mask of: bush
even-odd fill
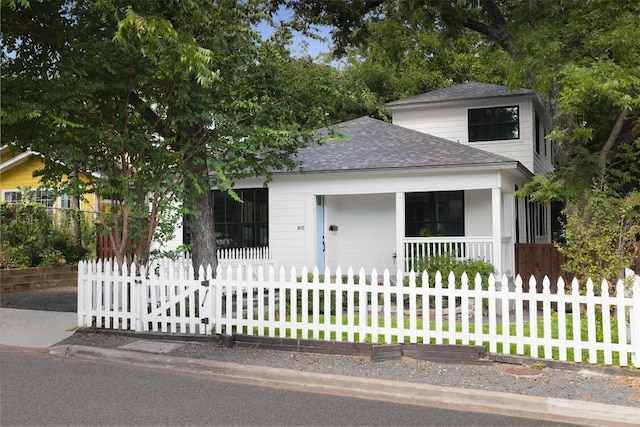
[[[422,287],[422,272],[426,271],[428,273],[429,287],[435,287],[435,275],[439,270],[442,275],[442,288],[448,288],[449,284],[448,279],[449,273],[453,271],[455,278],[455,285],[456,289],[460,289],[462,285],[461,276],[466,272],[469,279],[469,289],[475,289],[475,277],[479,273],[482,280],[481,285],[483,290],[488,289],[488,276],[495,273],[495,269],[493,265],[484,260],[474,259],[461,260],[450,254],[445,254],[422,258],[415,261],[416,281],[416,287]],[[434,308],[435,301],[432,297],[428,303],[429,308]],[[419,297],[418,302],[418,308],[422,308],[425,305]],[[410,279],[404,278],[404,286],[408,286]],[[404,298],[405,307],[408,306],[408,297]],[[460,303],[459,298],[456,298],[456,305]]]
[[[1,243],[0,268],[20,268],[42,266],[56,266],[68,263],[74,263],[82,259],[86,252],[86,248],[76,248],[69,227],[57,227],[45,206],[35,203],[12,204],[0,203],[0,229]]]
[[[484,260],[474,259],[461,260],[449,254],[444,254],[440,255],[427,257],[416,260],[415,265],[415,270],[417,274],[416,281],[418,286],[422,286],[420,274],[425,270],[429,276],[429,284],[432,288],[435,284],[435,277],[437,270],[441,273],[443,278],[442,283],[443,287],[448,287],[448,276],[451,271],[455,276],[455,285],[458,290],[461,286],[461,278],[463,273],[466,272],[469,279],[470,288],[474,287],[475,276],[479,273],[482,279],[482,288],[486,290],[488,286],[488,276],[495,273],[495,269],[493,265]],[[409,279],[405,279],[406,285]]]

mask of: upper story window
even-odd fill
[[[507,106],[505,107],[499,107],[472,109],[468,109],[468,129],[470,142],[479,141],[506,140],[517,139],[520,137],[519,132],[519,106]]]

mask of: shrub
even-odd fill
[[[429,285],[433,287],[435,284],[435,277],[437,270],[441,273],[443,278],[442,283],[443,287],[448,287],[448,276],[450,272],[454,273],[456,279],[455,284],[458,289],[461,287],[461,278],[463,273],[466,272],[472,289],[476,274],[479,273],[482,279],[482,285],[483,289],[487,289],[488,285],[488,276],[495,273],[495,269],[492,264],[486,261],[477,259],[471,259],[461,260],[450,254],[439,255],[417,259],[415,263],[415,270],[419,275],[424,271],[428,272],[429,280]],[[417,275],[417,285],[421,287],[421,276]],[[408,283],[407,278],[404,283]]]
[[[495,269],[493,265],[484,260],[474,259],[461,260],[450,254],[444,254],[422,258],[415,261],[416,281],[416,286],[422,287],[422,272],[426,271],[428,273],[429,287],[435,287],[435,275],[439,270],[442,275],[442,288],[448,288],[448,277],[450,272],[454,272],[456,289],[460,289],[462,285],[461,276],[466,272],[469,279],[469,289],[475,289],[475,277],[479,273],[482,280],[481,285],[483,290],[488,289],[488,276],[495,273]],[[434,308],[435,301],[432,297],[428,305],[430,308]],[[418,308],[422,308],[424,304],[422,300],[418,299]],[[409,279],[404,278],[404,285],[408,287]],[[405,296],[404,303],[408,307],[408,298]],[[459,298],[456,298],[456,304],[459,304]]]
[[[45,206],[35,203],[12,204],[0,203],[0,227],[1,245],[0,268],[20,268],[40,266],[57,266],[64,263],[74,263],[82,259],[86,252],[86,248],[76,248],[73,241],[69,228],[56,226]],[[84,227],[89,232],[89,226]]]

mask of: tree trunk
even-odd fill
[[[196,197],[191,208],[198,213],[192,216],[189,225],[191,231],[192,241],[192,260],[195,272],[195,277],[198,278],[198,270],[201,265],[206,268],[209,264],[215,273],[217,265],[215,226],[213,216],[213,194],[209,189]]]
[[[84,257],[82,242],[82,234],[81,227],[82,217],[82,213],[80,209],[80,199],[74,196],[70,196],[70,211],[72,217],[70,223],[71,227],[71,231],[74,248],[76,252],[80,257]]]
[[[75,252],[81,259],[85,256],[82,239],[82,216],[80,198],[76,196],[74,192],[70,197],[70,204],[71,222],[70,220],[72,238]],[[69,179],[74,183],[74,187],[77,186],[78,176],[79,174],[76,167],[75,170],[69,175]]]
[[[598,164],[601,170],[605,170],[609,155],[609,154],[615,146],[624,125],[624,123],[628,116],[630,112],[629,108],[625,108],[621,110],[621,111],[614,126],[611,131],[609,136],[605,144],[599,154]]]
[[[206,162],[200,162],[192,157],[185,159],[195,178],[201,181],[200,189],[193,180],[186,183],[187,189],[187,194],[191,196],[192,204],[190,207],[194,212],[187,225],[191,233],[191,251],[195,277],[198,278],[198,271],[201,265],[206,269],[209,264],[213,270],[214,274],[218,264],[217,259],[216,249],[215,227],[213,213],[213,194],[209,187],[206,177],[208,176]]]

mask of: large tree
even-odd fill
[[[566,222],[568,247],[577,249],[586,243],[579,237],[571,241],[571,236],[585,236],[576,226],[607,228],[592,215],[579,215],[587,199],[595,198],[593,207],[604,195],[629,207],[627,219],[633,227],[640,221],[640,207],[633,204],[640,186],[640,42],[640,3],[635,0],[608,1],[547,0],[513,1],[508,0],[448,1],[357,0],[348,3],[323,1],[273,0],[273,5],[285,5],[294,11],[299,24],[321,23],[332,25],[337,54],[356,52],[360,61],[354,68],[375,81],[376,74],[384,84],[392,81],[385,72],[408,76],[410,81],[420,82],[431,77],[436,85],[447,86],[465,79],[502,82],[512,87],[534,88],[553,120],[552,138],[557,164],[556,172],[548,177],[539,177],[522,192],[547,203],[552,198],[565,200],[568,213],[574,212],[578,217]],[[626,254],[619,260],[618,267],[627,263],[635,233],[618,230],[610,236],[626,235],[625,239],[611,239],[607,250],[594,247],[592,265],[611,264],[607,251]],[[427,64],[433,64],[445,73],[416,73],[414,64],[426,64],[421,68],[431,70]],[[464,58],[466,52],[473,52],[460,68],[452,58]],[[403,95],[414,95],[423,90],[419,85],[404,84],[414,92]],[[584,258],[584,253],[577,250],[567,254],[571,258]],[[474,66],[487,71],[485,79]],[[382,93],[386,96],[388,88],[380,84]]]
[[[392,7],[384,7],[384,19],[371,20],[367,25],[367,35],[366,39],[344,49],[347,60],[344,69],[345,73],[355,76],[367,84],[369,88],[388,102],[471,80],[492,83],[504,84],[507,80],[508,70],[514,63],[505,52],[495,45],[484,42],[478,34],[468,29],[457,31],[438,30],[438,24],[430,11],[425,9],[406,11],[412,4],[408,2],[402,2]]]
[[[231,190],[234,179],[250,176],[268,176],[273,169],[296,167],[292,154],[312,137],[312,128],[329,123],[344,103],[353,111],[364,101],[373,109],[376,101],[364,88],[351,85],[335,70],[291,57],[284,46],[290,39],[288,31],[283,30],[264,42],[252,25],[269,18],[265,3],[228,0],[140,2],[113,0],[58,1],[3,2],[2,27],[3,96],[2,101],[2,139],[24,149],[28,147],[41,152],[48,161],[43,176],[52,186],[64,175],[82,173],[89,178],[89,186],[75,182],[76,193],[91,192],[111,201],[110,209],[97,213],[105,234],[110,236],[120,263],[126,255],[135,255],[143,262],[148,259],[151,241],[171,232],[177,216],[190,212],[194,218],[194,265],[215,264],[215,233],[209,189],[215,187]]]
[[[273,5],[284,5],[292,9],[301,23],[331,25],[336,54],[343,54],[355,48],[358,55],[389,70],[402,64],[406,66],[411,56],[420,58],[430,72],[442,71],[441,85],[451,85],[463,79],[481,78],[484,71],[487,78],[501,80],[515,87],[523,85],[535,89],[557,124],[554,136],[562,151],[563,160],[570,158],[577,147],[586,147],[598,156],[599,165],[605,169],[611,162],[616,148],[632,143],[632,128],[638,124],[640,100],[640,28],[637,24],[640,13],[640,4],[633,0],[612,1],[598,0],[589,2],[544,0],[518,1],[485,0],[469,2],[378,0],[356,0],[347,4],[340,2],[285,0],[272,0]],[[500,48],[512,61],[497,65],[494,48]],[[455,66],[458,57],[466,64]],[[415,71],[395,68],[400,73]]]

